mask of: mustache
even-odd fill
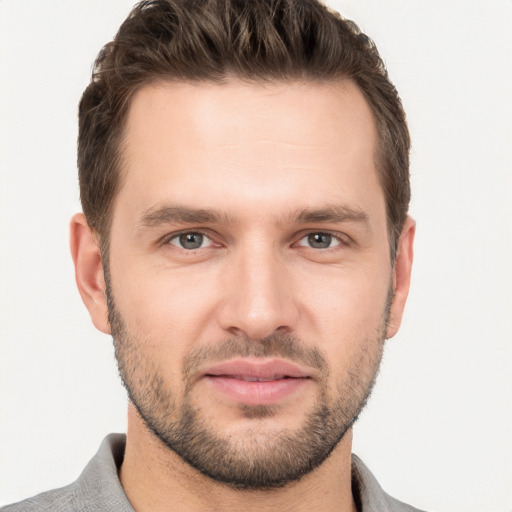
[[[193,349],[184,360],[183,371],[185,379],[197,373],[198,369],[206,363],[216,363],[237,357],[244,358],[249,357],[268,358],[272,357],[281,358],[313,368],[320,371],[326,377],[330,371],[326,360],[318,348],[308,346],[299,338],[295,336],[276,332],[264,339],[250,339],[246,337],[234,337]]]

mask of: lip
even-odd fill
[[[308,371],[288,361],[275,359],[266,359],[244,358],[223,362],[208,368],[203,373],[203,377],[214,389],[230,399],[240,403],[251,405],[265,405],[276,404],[297,391],[310,381],[311,375]]]

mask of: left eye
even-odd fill
[[[326,249],[335,247],[341,244],[340,240],[335,236],[329,233],[315,232],[307,235],[300,240],[297,245],[303,247],[308,247],[316,249]]]
[[[201,233],[197,232],[188,232],[186,233],[182,233],[171,238],[168,242],[171,245],[188,250],[193,250],[207,247],[211,245],[212,241],[205,235]]]

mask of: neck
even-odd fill
[[[351,455],[352,431],[348,432],[325,462],[319,467],[298,481],[277,489],[253,491],[234,489],[202,475],[169,449],[149,431],[131,404],[128,419],[128,430],[125,456],[120,472],[121,483],[130,502],[137,512],[161,512],[173,510],[186,510],[191,512],[244,510],[248,512],[278,510],[295,512],[317,510],[344,512],[356,512],[351,489]]]

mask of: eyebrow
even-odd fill
[[[369,219],[368,214],[359,208],[339,205],[330,205],[317,209],[303,209],[297,212],[294,219],[299,223],[331,223],[354,222],[368,223]]]
[[[198,209],[179,206],[172,206],[167,205],[159,207],[154,207],[144,211],[140,219],[139,223],[141,227],[156,227],[163,224],[230,224],[234,222],[234,218],[225,212],[208,209]]]
[[[223,224],[227,225],[236,223],[236,217],[221,210],[191,208],[182,206],[164,205],[162,206],[149,208],[142,213],[139,224],[143,228],[151,228],[167,224],[187,224],[191,225],[204,224]],[[337,205],[328,205],[321,208],[306,208],[298,210],[283,218],[284,223],[295,223],[302,224],[356,222],[368,223],[368,214],[359,208]]]

